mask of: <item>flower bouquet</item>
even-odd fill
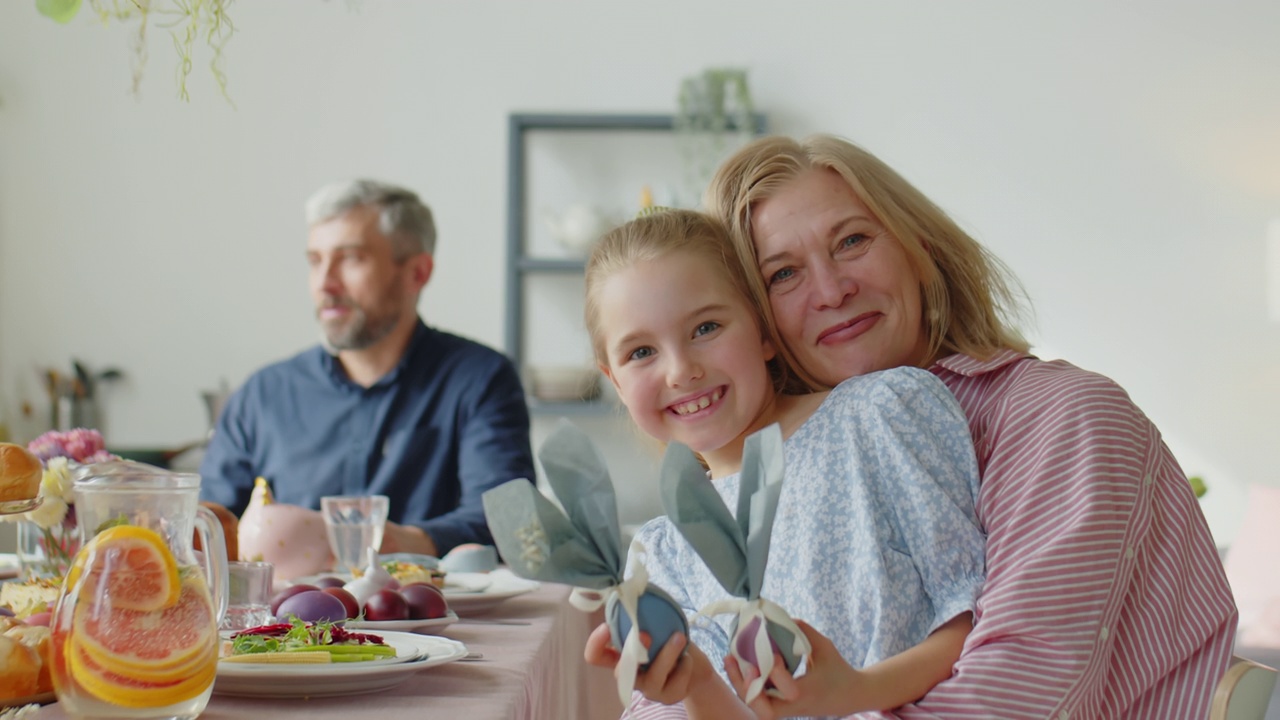
[[[106,450],[102,435],[96,430],[79,428],[68,431],[49,431],[28,444],[28,449],[40,459],[44,467],[39,493],[42,502],[29,512],[0,517],[3,521],[23,521],[19,526],[18,554],[27,580],[42,578],[61,580],[80,546],[75,516],[72,471],[78,465],[116,459]]]

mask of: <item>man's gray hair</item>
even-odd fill
[[[418,253],[434,254],[436,231],[431,211],[414,192],[402,187],[366,179],[357,179],[332,183],[317,190],[305,203],[306,220],[309,227],[330,220],[358,207],[369,205],[379,208],[378,230],[390,240],[397,261]]]

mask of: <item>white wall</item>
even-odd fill
[[[779,132],[834,131],[862,142],[915,182],[1009,263],[1024,281],[1039,313],[1032,335],[1041,350],[1117,378],[1159,425],[1188,472],[1205,474],[1212,490],[1203,503],[1220,542],[1230,542],[1248,483],[1280,483],[1272,452],[1280,422],[1280,328],[1266,320],[1264,249],[1267,222],[1280,216],[1280,4],[1270,0],[1212,3],[1089,0],[1072,3],[799,1],[503,2],[273,0],[232,5],[238,32],[226,48],[232,108],[219,97],[197,53],[190,105],[175,100],[172,49],[163,32],[154,27],[142,99],[130,97],[127,30],[81,18],[63,28],[38,15],[29,0],[0,3],[0,396],[18,433],[40,431],[45,405],[36,369],[78,357],[93,366],[119,365],[129,378],[107,392],[103,425],[115,445],[177,445],[206,429],[198,392],[225,377],[235,385],[257,366],[311,343],[316,333],[304,287],[302,199],[332,178],[368,174],[416,187],[436,210],[441,233],[438,272],[420,306],[429,322],[492,344],[502,343],[505,119],[513,111],[669,112],[680,78],[711,65],[746,65],[758,105]],[[644,454],[630,450],[623,422],[609,452],[637,478],[646,477]],[[24,422],[18,408],[26,401],[38,412]]]

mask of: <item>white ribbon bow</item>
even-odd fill
[[[754,667],[760,675],[749,684],[744,701],[749,704],[760,694],[774,666],[774,654],[767,631],[768,622],[774,622],[793,633],[792,656],[805,658],[813,651],[809,641],[790,616],[782,607],[764,598],[749,601],[742,598],[734,598],[710,603],[699,611],[698,615],[709,617],[721,614],[737,613],[738,617],[735,634],[729,641],[730,653],[741,671],[746,667]],[[748,661],[738,653],[738,639],[746,630],[752,620],[759,619],[751,640],[759,666]]]
[[[611,596],[616,594],[631,623],[630,630],[625,638],[615,672],[619,694],[623,707],[629,707],[639,666],[649,661],[649,656],[640,639],[638,612],[638,600],[648,586],[648,574],[642,559],[646,550],[640,542],[633,542],[628,554],[628,561],[632,575],[617,585],[598,590],[575,587],[569,598],[571,604],[576,608],[585,612],[593,612],[605,604]]]

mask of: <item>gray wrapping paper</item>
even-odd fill
[[[563,420],[539,449],[539,457],[552,490],[564,507],[563,511],[542,494],[531,482],[515,479],[484,493],[482,499],[487,521],[504,560],[516,574],[526,578],[595,589],[607,588],[621,582],[624,568],[615,493],[603,459],[588,437],[571,424]]]
[[[676,442],[669,446],[663,461],[660,491],[663,504],[669,518],[702,559],[726,591],[732,595],[750,600],[758,600],[766,568],[771,533],[784,477],[784,459],[781,432],[777,425],[772,425],[748,437],[745,442],[736,517],[727,508],[692,451]]]
[[[569,602],[587,612],[605,606],[611,633],[620,651],[616,672],[619,700],[628,705],[636,675],[674,632],[689,633],[685,615],[669,596],[649,584],[642,561],[643,547],[632,547],[632,576],[624,580],[624,562],[614,489],[603,458],[584,433],[563,419],[538,451],[550,489],[563,506],[563,511],[525,480],[513,480],[481,495],[486,517],[496,545],[513,572],[527,578],[576,586]],[[646,650],[639,639],[641,627],[651,636],[653,650]]]
[[[749,686],[746,698],[749,703],[765,688],[766,679],[773,667],[773,650],[779,651],[788,670],[794,673],[811,651],[808,641],[784,609],[760,596],[766,570],[771,535],[785,475],[783,442],[779,426],[773,424],[749,436],[744,444],[736,515],[731,513],[692,451],[681,444],[671,443],[664,458],[660,492],[664,508],[673,524],[707,566],[715,578],[734,599],[713,603],[699,610],[699,615],[737,614],[729,652],[740,664],[753,666],[761,676]]]

